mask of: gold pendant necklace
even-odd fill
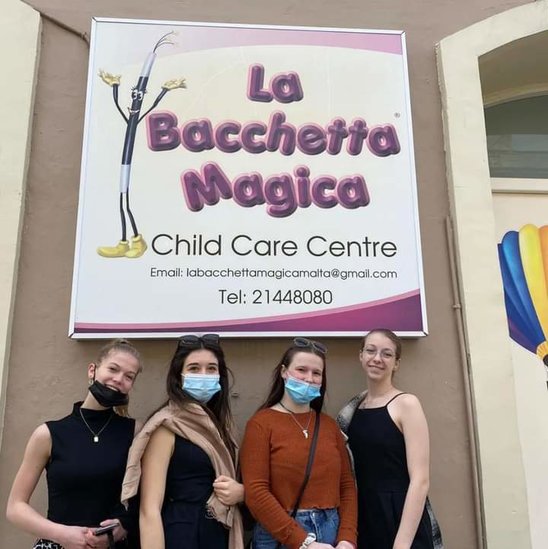
[[[114,415],[114,412],[111,412],[111,414],[105,423],[102,427],[98,432],[93,431],[89,425],[84,417],[81,407],[80,406],[79,411],[80,415],[84,423],[87,428],[91,433],[93,436],[93,442],[98,444],[99,440],[99,436],[104,430],[107,427],[111,420]]]
[[[299,421],[297,419],[295,413],[288,408],[287,408],[280,400],[279,405],[289,413],[293,420],[298,426],[302,432],[304,437],[307,439],[309,438],[309,427],[311,422],[312,414],[312,410],[309,411],[309,415],[306,427],[303,427]]]

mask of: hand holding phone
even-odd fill
[[[119,526],[119,523],[113,523],[108,525],[99,527],[94,530],[93,532],[95,536],[98,536],[106,534],[109,532],[112,532],[115,528]]]

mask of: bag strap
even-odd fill
[[[300,488],[298,496],[296,500],[292,511],[290,515],[293,518],[295,518],[302,497],[310,476],[315,454],[317,443],[319,431],[320,423],[320,412],[316,412],[316,418],[314,430],[308,457],[308,460],[306,468],[303,482]]]
[[[290,514],[291,518],[295,519],[301,499],[309,479],[315,454],[319,432],[321,412],[316,411],[316,418],[313,435],[310,448],[303,482],[301,486],[293,508]],[[280,549],[281,544],[278,542],[276,549]]]

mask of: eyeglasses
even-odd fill
[[[327,355],[327,347],[323,344],[319,342],[302,337],[297,337],[293,339],[293,343],[296,347],[305,348],[311,348],[315,350],[323,355]]]
[[[375,348],[364,348],[362,352],[368,356],[373,357],[379,354],[382,359],[389,360],[393,359],[396,356],[394,352],[390,350],[386,349],[378,350]]]
[[[216,347],[219,347],[220,338],[218,334],[205,334],[202,336],[191,335],[185,335],[180,337],[178,341],[178,348],[183,347],[200,347],[204,344]]]

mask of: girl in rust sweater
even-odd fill
[[[274,370],[269,396],[256,414],[248,422],[242,447],[241,460],[246,502],[257,522],[253,534],[253,549],[276,549],[280,544],[287,549],[354,549],[356,542],[356,489],[344,440],[334,420],[322,413],[318,438],[311,474],[294,520],[290,515],[303,481],[316,419],[316,412],[321,413],[326,385],[326,346],[304,338],[295,338]]]

